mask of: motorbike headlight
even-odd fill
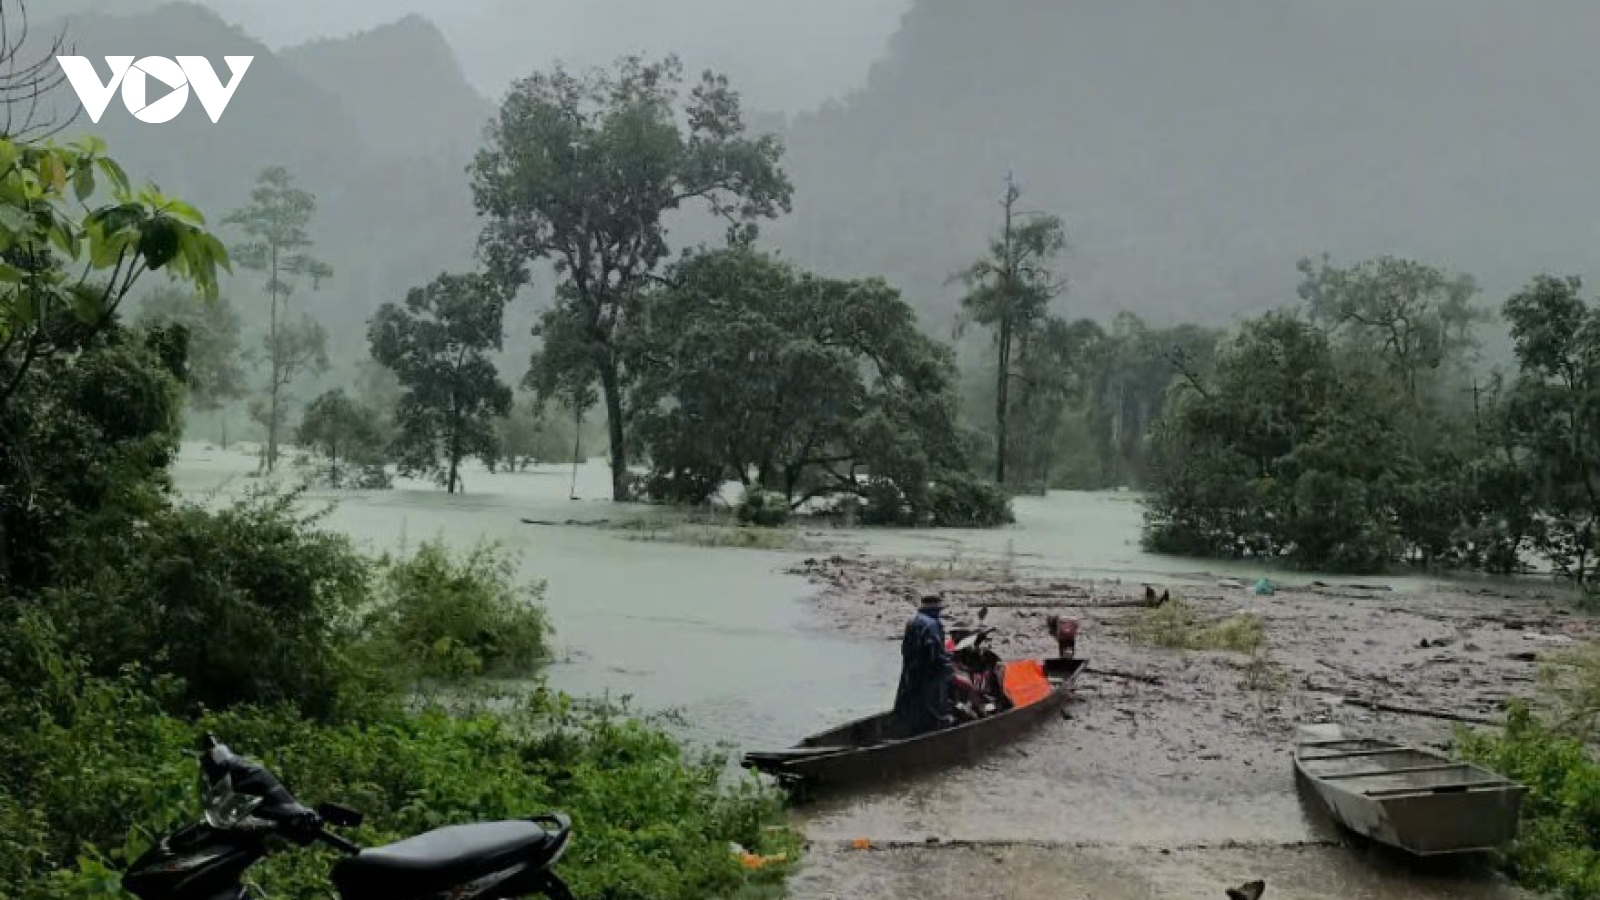
[[[225,772],[214,780],[202,778],[205,821],[213,828],[225,830],[259,827],[267,824],[251,815],[264,803],[264,798],[236,792],[233,787],[231,775]]]

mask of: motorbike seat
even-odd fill
[[[556,850],[558,835],[530,821],[506,821],[446,827],[419,835],[392,844],[366,849],[358,855],[341,859],[332,869],[331,878],[344,900],[397,900],[431,896],[527,862],[538,866]]]

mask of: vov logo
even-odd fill
[[[98,123],[120,85],[124,106],[140,121],[151,124],[167,123],[181,113],[187,104],[192,87],[213,123],[218,122],[253,60],[253,56],[224,56],[231,73],[231,81],[224,86],[209,61],[200,56],[180,56],[174,59],[150,55],[136,61],[134,56],[105,56],[112,78],[102,83],[91,61],[83,56],[56,56],[57,60],[92,121]],[[151,79],[170,90],[165,95],[151,101],[149,85]]]

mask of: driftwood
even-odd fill
[[[1494,727],[1502,727],[1504,723],[1482,717],[1391,704],[1350,695],[1307,681],[1302,684],[1307,690],[1336,696],[1345,704],[1381,712],[1449,721],[1465,724],[1470,724]]]
[[[1099,675],[1136,681],[1156,685],[1165,684],[1159,676],[1148,675],[1117,670],[1092,667],[1087,667],[1083,670],[1089,674]]]

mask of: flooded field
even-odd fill
[[[630,695],[641,710],[680,712],[691,738],[741,747],[787,745],[807,732],[889,705],[898,675],[898,633],[910,609],[904,598],[924,588],[947,590],[956,615],[1009,589],[963,579],[972,568],[1002,569],[1012,578],[1132,597],[1144,581],[1180,587],[1198,607],[1218,615],[1251,606],[1262,612],[1273,641],[1272,690],[1242,690],[1247,673],[1223,654],[1162,654],[1139,649],[1128,638],[1133,612],[1086,617],[1080,647],[1100,665],[1151,673],[1162,683],[1087,677],[1069,716],[980,761],[939,774],[805,805],[796,812],[813,845],[791,894],[796,898],[1093,897],[1101,900],[1223,897],[1223,888],[1264,877],[1268,898],[1509,898],[1518,894],[1480,866],[1422,868],[1379,852],[1352,850],[1295,789],[1289,757],[1296,725],[1334,720],[1361,734],[1440,744],[1448,740],[1451,725],[1330,703],[1324,693],[1384,686],[1407,703],[1475,713],[1531,689],[1524,634],[1500,627],[1514,613],[1530,620],[1535,633],[1579,626],[1554,616],[1549,599],[1513,600],[1407,577],[1352,599],[1291,590],[1256,602],[1241,588],[1266,570],[1155,558],[1137,549],[1140,507],[1130,494],[1075,494],[1020,500],[1016,527],[992,532],[814,532],[812,549],[775,552],[635,541],[616,531],[573,524],[652,513],[605,500],[610,479],[599,462],[578,469],[549,467],[518,474],[467,473],[468,493],[452,497],[424,483],[371,493],[319,492],[310,501],[330,504],[328,523],[377,552],[440,537],[457,546],[499,540],[520,555],[526,577],[543,580],[562,658],[548,673],[554,685],[579,695]],[[190,445],[176,473],[180,489],[197,499],[235,495],[255,485],[253,455]],[[1002,652],[1049,653],[1040,611],[996,610]],[[848,849],[864,837],[874,850]]]

